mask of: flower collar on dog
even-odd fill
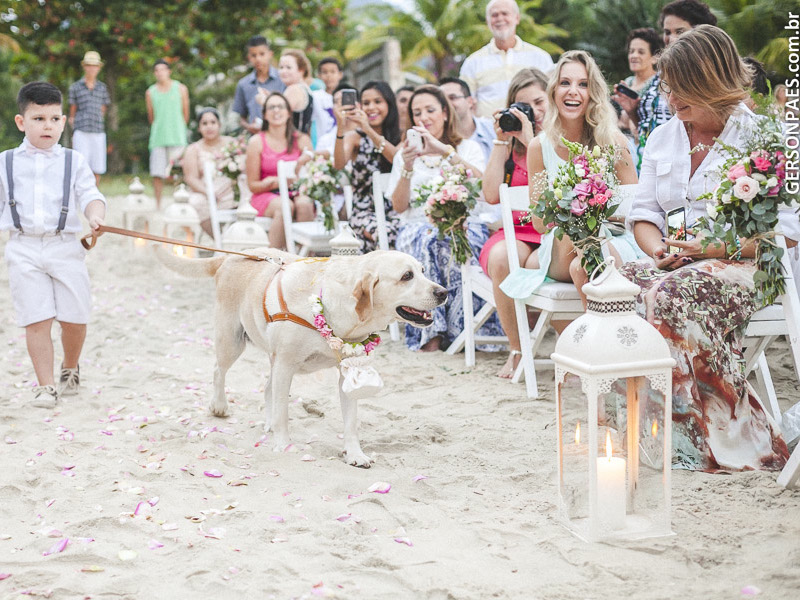
[[[353,357],[363,355],[369,355],[382,340],[378,334],[372,334],[361,342],[348,342],[334,335],[332,330],[328,325],[327,321],[324,315],[324,308],[322,304],[321,295],[311,295],[309,299],[314,316],[313,323],[314,326],[327,342],[331,349],[342,357]]]

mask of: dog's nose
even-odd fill
[[[434,290],[434,296],[437,302],[437,305],[441,305],[446,301],[448,294],[447,290],[442,287],[437,287],[439,288]]]

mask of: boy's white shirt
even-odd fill
[[[34,147],[26,137],[20,146],[7,151],[13,152],[14,194],[23,232],[38,235],[55,232],[58,225],[63,198],[64,156],[65,149],[58,143],[46,150]],[[78,212],[83,213],[92,201],[99,200],[106,204],[105,196],[97,189],[95,177],[84,157],[79,153],[73,151],[69,208],[64,233],[80,233],[83,228]],[[0,159],[0,231],[15,230],[10,208],[8,206],[8,187],[5,154]]]

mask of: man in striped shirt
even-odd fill
[[[492,118],[495,111],[506,107],[506,97],[510,81],[517,72],[526,67],[535,67],[546,73],[552,71],[554,64],[549,54],[540,48],[524,41],[516,35],[516,29],[520,21],[520,9],[514,0],[491,0],[486,9],[486,22],[493,36],[491,42],[465,59],[459,77],[466,82],[472,91],[477,102],[477,116]]]

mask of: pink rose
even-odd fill
[[[747,172],[745,168],[741,163],[737,163],[732,167],[730,168],[727,176],[730,181],[734,182],[738,179],[747,175]]]
[[[779,184],[769,190],[768,191],[767,195],[770,196],[776,196],[780,193],[781,185]]]
[[[573,159],[573,164],[583,167],[586,170],[588,170],[588,160],[586,156],[584,155],[579,155]]]
[[[771,166],[772,166],[771,162],[767,159],[762,157],[757,157],[752,159],[753,164],[755,168],[759,171],[764,172],[768,172]]]
[[[580,198],[573,198],[570,209],[572,213],[577,216],[580,216],[584,214],[588,207],[587,203]]]
[[[737,179],[733,190],[736,197],[746,202],[750,202],[757,194],[759,190],[759,183],[753,179],[747,176],[744,176]]]
[[[326,327],[326,321],[325,317],[321,314],[317,314],[314,318],[314,325],[317,329],[321,329],[325,327]]]
[[[591,184],[587,181],[583,181],[576,185],[574,189],[575,194],[579,197],[585,198],[592,195],[592,188]]]
[[[590,206],[603,205],[607,203],[609,199],[609,195],[606,193],[597,193],[588,199],[588,203]]]

